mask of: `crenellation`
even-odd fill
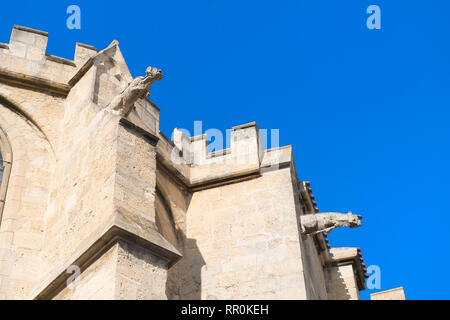
[[[229,155],[231,153],[231,149],[229,148],[225,149],[219,150],[211,152],[210,151],[207,155],[207,158],[212,158],[224,156]]]
[[[256,122],[235,127],[231,131],[230,148],[208,152],[208,143],[209,137],[205,134],[189,137],[176,127],[173,132],[173,142],[167,138],[160,142],[164,144],[164,151],[159,154],[164,159],[164,163],[168,164],[168,169],[172,171],[171,167],[178,168],[176,175],[182,175],[182,180],[186,183],[187,187],[197,189],[204,185],[215,185],[223,180],[230,179],[244,178],[290,166],[292,161],[292,146],[279,147],[265,150]],[[163,146],[160,145],[161,151]]]
[[[231,130],[231,140],[230,142],[231,154],[238,158],[239,163],[253,163],[259,165],[262,161],[264,154],[264,144],[256,122],[249,123],[233,127]]]
[[[17,299],[307,299],[358,298],[358,291],[364,289],[365,266],[358,248],[331,250],[322,227],[309,226],[310,232],[301,232],[309,222],[301,218],[306,213],[314,215],[317,205],[308,182],[299,182],[291,145],[265,150],[262,133],[254,121],[230,128],[230,147],[210,152],[208,132],[191,137],[176,128],[173,133],[173,142],[159,130],[160,110],[148,97],[152,82],[162,79],[162,70],[148,67],[145,76],[133,79],[116,40],[100,51],[89,45],[76,43],[73,61],[46,53],[49,33],[14,25],[9,44],[0,44],[0,134],[0,149],[7,163],[1,191],[7,189],[0,221],[0,298]],[[79,290],[67,285],[68,269],[75,266],[81,271]],[[339,295],[350,290],[350,295]]]
[[[41,31],[25,27],[14,25],[11,35],[9,45],[11,54],[32,61],[40,61],[44,59],[46,51],[48,40],[48,33]]]
[[[406,300],[406,299],[403,287],[400,287],[396,288],[384,291],[377,292],[370,295],[370,299],[373,300]]]
[[[182,151],[183,157],[188,164],[194,166],[212,164],[231,164],[229,163],[252,164],[261,163],[264,156],[264,145],[256,123],[251,123],[233,127],[231,130],[230,148],[209,152],[209,138],[207,134],[202,134],[188,138],[180,129],[176,128],[173,133],[175,146]]]
[[[97,49],[89,45],[78,43],[76,44],[74,54],[74,60],[72,60],[52,55],[46,52],[49,36],[47,32],[21,26],[14,25],[11,34],[9,43],[0,43],[0,60],[2,64],[1,68],[2,74],[5,74],[4,78],[8,78],[12,82],[20,82],[20,78],[25,78],[32,82],[41,81],[49,81],[61,85],[68,85],[71,78],[88,60],[98,52]],[[39,83],[34,86],[39,88]],[[65,96],[66,92],[60,92]]]
[[[200,135],[194,136],[190,138],[190,146],[189,148],[191,156],[191,165],[194,166],[205,164],[208,152],[208,139],[209,141],[207,134],[202,134]]]
[[[74,64],[80,67],[85,63],[93,56],[99,52],[99,50],[93,46],[77,42],[76,45],[74,57]]]
[[[181,153],[182,157],[187,164],[191,164],[191,139],[180,130],[181,129],[175,128],[173,132],[173,141],[174,145],[177,149],[181,151]],[[171,142],[170,138],[168,140]]]
[[[233,127],[231,131],[230,148],[212,152],[208,152],[208,135],[204,134],[188,138],[180,129],[175,129],[173,133],[175,147],[171,153],[171,162],[182,161],[188,166],[188,176],[186,177],[191,187],[215,182],[232,177],[243,176],[260,173],[261,164],[265,155],[264,146],[261,135],[255,122],[253,122],[241,126]],[[270,167],[278,165],[277,158],[278,153],[272,153],[272,158],[265,165]],[[181,151],[181,157],[177,156],[177,150]]]
[[[64,58],[48,54],[46,54],[46,58],[48,61],[52,61],[54,62],[63,64],[68,65],[74,67],[76,67],[76,64],[71,60]]]

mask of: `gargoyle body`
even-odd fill
[[[347,214],[332,212],[325,213],[311,214],[301,216],[302,234],[314,234],[322,232],[330,232],[332,229],[345,226],[352,228],[361,226],[361,222],[362,216],[358,215],[355,215],[350,212]]]
[[[107,106],[107,110],[115,114],[120,115],[124,117],[128,115],[136,101],[141,98],[148,97],[150,94],[149,90],[151,86],[154,82],[163,78],[161,70],[156,68],[148,67],[146,70],[146,76],[142,77],[136,77],[128,86],[124,91],[112,99],[111,103]]]

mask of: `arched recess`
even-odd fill
[[[182,235],[176,225],[171,208],[170,207],[167,196],[161,192],[157,185],[156,189],[155,204],[155,221],[158,230],[165,239],[181,252],[183,252],[183,246]],[[180,271],[177,263],[168,270],[168,275],[166,285],[166,295],[169,300],[174,299],[179,299],[180,285]]]
[[[55,153],[53,148],[47,135],[43,130],[42,128],[34,119],[25,109],[21,107],[15,102],[11,98],[7,98],[1,94],[0,95],[0,106],[7,108],[27,122],[31,126],[36,129],[49,146],[51,150],[53,158],[55,158]]]
[[[156,214],[156,225],[159,231],[165,239],[171,243],[175,248],[180,249],[180,237],[177,231],[172,213],[168,204],[165,198],[158,188],[156,188],[155,206]]]
[[[5,132],[0,127],[0,224],[1,224],[3,212],[6,196],[10,173],[11,173],[12,157],[12,149]]]
[[[2,180],[1,189],[7,188],[3,205],[3,210],[0,222],[0,245],[2,249],[2,258],[10,263],[0,263],[0,299],[29,299],[33,289],[44,275],[49,266],[45,264],[41,254],[44,249],[45,227],[45,216],[50,192],[52,172],[56,162],[50,143],[38,126],[23,113],[21,108],[0,97],[0,146],[2,154],[8,168],[8,181]]]

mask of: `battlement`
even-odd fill
[[[364,260],[362,256],[361,249],[357,247],[338,247],[330,249],[330,258],[329,262],[330,266],[341,267],[351,265],[353,269],[353,273],[347,275],[352,279],[354,276],[359,291],[366,289],[366,285],[365,280],[369,277]]]
[[[236,126],[231,129],[230,148],[209,152],[209,138],[207,134],[203,134],[192,137],[185,135],[181,130],[176,128],[173,133],[174,144],[172,145],[166,141],[165,147],[161,146],[161,157],[164,157],[163,162],[177,171],[177,175],[181,175],[188,186],[194,189],[201,185],[212,184],[231,179],[240,179],[249,178],[256,175],[260,175],[264,171],[276,169],[290,165],[292,160],[292,151],[291,146],[264,150],[264,144],[260,133],[258,127],[255,122],[245,124]]]
[[[260,132],[255,122],[251,122],[243,125],[233,127],[231,130],[230,149],[217,150],[213,152],[208,152],[209,146],[209,138],[207,134],[197,135],[199,136],[188,137],[180,130],[176,128],[173,134],[175,144],[182,153],[184,160],[190,165],[194,167],[196,166],[216,163],[248,164],[259,165],[262,161],[264,150],[264,146]]]
[[[58,84],[63,88],[80,67],[92,56],[99,51],[95,48],[86,44],[77,43],[75,48],[74,59],[71,60],[49,54],[46,52],[48,41],[48,32],[37,30],[22,26],[14,25],[11,35],[10,40],[8,44],[0,43],[0,78],[7,81],[22,84],[26,82],[40,81],[48,86],[50,82]]]

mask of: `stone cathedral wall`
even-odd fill
[[[187,214],[187,230],[186,237],[190,240],[185,249],[185,258],[179,263],[186,265],[186,279],[182,286],[182,296],[187,299],[306,299],[301,250],[297,225],[295,203],[289,167],[281,170],[269,172],[255,179],[214,188],[194,193]]]
[[[146,98],[139,98],[129,114],[122,116],[107,111],[108,103],[133,80],[116,40],[100,51],[88,45],[77,43],[73,60],[56,57],[46,52],[48,37],[46,32],[14,25],[9,44],[0,43],[0,147],[8,146],[11,168],[0,226],[0,299],[323,299],[343,297],[351,290],[353,299],[363,286],[357,277],[361,272],[360,255],[348,250],[352,262],[343,264],[341,255],[332,256],[323,235],[301,235],[300,223],[301,215],[317,213],[310,196],[298,179],[291,146],[265,150],[258,127],[254,122],[231,128],[230,148],[209,153],[207,135],[188,137],[175,128],[172,143],[159,129],[159,108]],[[337,270],[345,272],[345,281],[335,276]],[[79,268],[72,280],[72,267]]]

